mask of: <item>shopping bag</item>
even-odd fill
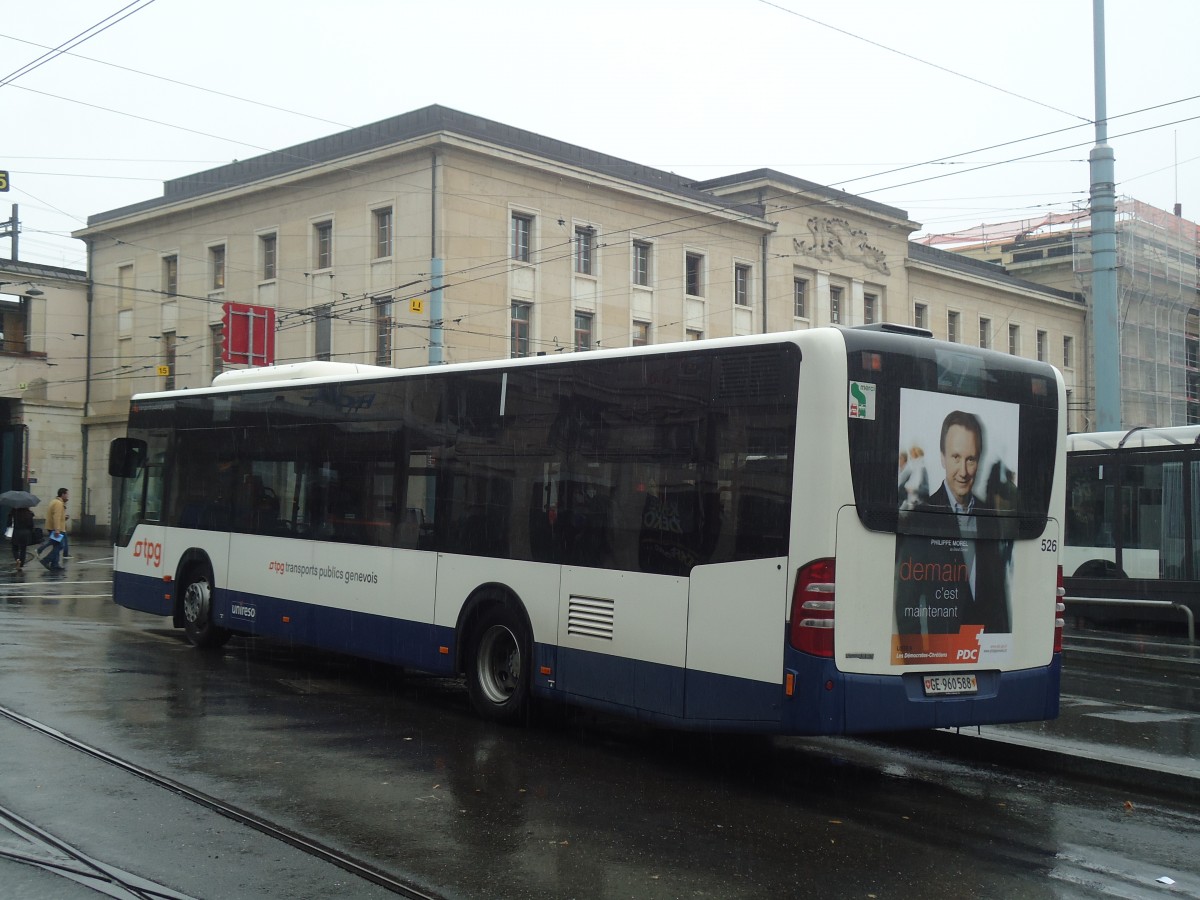
[[[6,540],[11,540],[13,535],[14,530],[14,526],[11,524],[5,529],[4,536]]]

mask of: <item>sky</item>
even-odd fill
[[[1002,3],[964,3],[959,0],[857,0],[853,4],[801,0],[614,0],[585,4],[523,0],[391,0],[204,0],[45,0],[10,4],[0,22],[0,170],[8,170],[11,189],[0,195],[0,218],[19,205],[21,260],[84,270],[85,245],[69,236],[93,214],[162,195],[162,181],[371,123],[434,103],[698,180],[765,166],[906,210],[926,234],[1071,210],[1088,199],[1088,154],[1095,141],[1093,0],[1006,0]],[[1104,0],[1108,133],[1116,158],[1117,193],[1200,220],[1200,67],[1194,55],[1200,12],[1197,0]],[[0,237],[0,257],[11,257],[9,241]]]

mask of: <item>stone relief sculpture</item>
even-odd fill
[[[853,228],[847,220],[839,218],[814,216],[808,220],[807,225],[811,235],[811,241],[805,241],[798,238],[793,239],[795,252],[828,262],[836,257],[848,261],[858,262],[885,275],[891,275],[884,251],[869,244],[866,230]]]

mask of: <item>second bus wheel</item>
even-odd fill
[[[185,623],[185,633],[190,643],[199,648],[213,648],[223,646],[231,636],[229,631],[212,623],[212,577],[205,569],[192,569],[185,578],[182,590],[182,610]]]
[[[470,700],[476,711],[486,719],[501,722],[517,722],[524,716],[529,701],[530,685],[531,640],[527,627],[518,613],[505,606],[496,606],[484,612],[476,623],[467,661],[467,677]]]

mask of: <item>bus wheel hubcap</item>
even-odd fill
[[[479,673],[480,687],[491,702],[501,704],[511,698],[517,688],[521,669],[521,652],[515,637],[507,628],[497,626],[488,630],[481,640],[479,650]]]
[[[202,623],[207,620],[210,606],[208,586],[203,582],[192,582],[185,592],[183,605],[185,618],[192,624]]]

